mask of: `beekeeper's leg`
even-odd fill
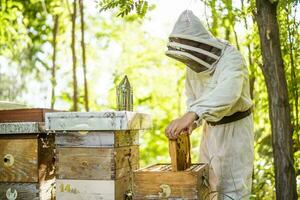
[[[212,126],[207,126],[205,130],[203,143],[205,144],[201,150],[201,154],[204,160],[209,160],[211,165],[212,175],[210,178],[210,183],[213,191],[216,191],[219,196],[213,199],[249,199],[251,191],[251,181],[253,165],[253,126],[252,115],[250,116],[235,122],[222,125]]]
[[[200,149],[200,153],[199,162],[201,163],[205,163],[209,164],[209,181],[208,179],[209,187],[209,191],[210,195],[205,195],[205,200],[208,199],[213,199],[211,198],[215,196],[215,193],[212,192],[215,191],[216,191],[217,183],[217,178],[210,163],[210,159],[209,148],[210,145],[208,144],[209,134],[208,130],[209,130],[207,123],[203,123],[203,131],[201,139]]]

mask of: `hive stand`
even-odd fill
[[[56,159],[57,179],[57,189],[56,194],[57,200],[70,200],[83,199],[96,200],[100,199],[111,200],[115,199],[120,200],[132,198],[132,171],[139,168],[139,131],[150,128],[151,120],[149,115],[141,113],[122,111],[111,111],[109,112],[88,112],[82,113],[76,112],[46,113],[46,127],[49,132],[55,132]]]

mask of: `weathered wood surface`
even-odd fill
[[[58,147],[57,149],[56,168],[57,178],[62,179],[76,179],[99,180],[107,180],[114,179],[117,177],[119,178],[126,175],[131,164],[131,168],[137,168],[139,160],[139,153],[138,146],[129,146],[131,147],[107,148],[76,148]]]
[[[36,183],[0,183],[0,199],[2,200],[11,199],[30,200],[39,200],[39,195],[38,184]],[[45,200],[47,199],[43,199],[41,200]]]
[[[129,175],[127,176],[126,176],[116,180],[115,183],[115,199],[118,200],[123,200],[127,199],[125,197],[126,193],[127,193],[131,191],[132,194],[133,186],[133,176]]]
[[[115,181],[113,180],[71,180],[57,179],[56,185],[57,183],[56,196],[57,200],[115,200]]]
[[[46,112],[54,112],[54,111],[50,109],[34,108],[26,108],[24,109],[3,110],[0,110],[0,123],[13,122],[44,122],[45,120],[44,116]]]
[[[54,179],[43,182],[42,184],[36,183],[0,183],[0,199],[3,200],[9,199],[36,200],[54,200],[55,198],[55,179]],[[13,198],[16,197],[18,198]]]
[[[57,189],[56,195],[58,200],[62,199],[63,200],[87,200],[85,199],[92,200],[124,200],[125,195],[127,191],[131,190],[132,182],[130,176],[127,176],[117,180],[75,180],[57,179]]]
[[[92,131],[69,131],[67,132],[57,132],[56,134],[56,138],[55,142],[57,146],[62,147],[116,147],[129,146],[134,145],[138,145],[139,143],[139,132],[137,131],[96,131],[98,132]]]
[[[50,113],[46,113],[46,129],[51,130],[57,131],[72,130],[80,130],[78,131],[87,130],[91,130],[89,131],[98,130],[134,130],[149,129],[151,126],[151,120],[150,115],[142,113],[131,112],[127,111],[109,111],[105,112],[64,112]]]
[[[201,164],[194,164],[189,168],[183,171],[172,172],[171,165],[162,164],[159,164],[135,171],[134,172],[134,199],[138,200],[153,199],[180,198],[178,199],[193,200],[204,199],[207,189],[203,181],[203,177],[208,177],[208,170],[207,165]]]
[[[57,162],[56,166],[57,174],[57,178],[64,179],[90,179],[88,180],[97,179],[110,179],[112,175],[111,172],[113,149],[109,148],[57,148]]]
[[[169,152],[171,159],[172,170],[175,171],[181,171],[186,169],[190,167],[191,163],[190,146],[190,140],[189,135],[185,134],[182,135],[181,135],[175,140],[169,140]]]
[[[39,177],[39,181],[41,184],[45,181],[47,181],[55,178],[55,150],[54,152],[55,147],[54,140],[55,140],[54,135],[41,135],[39,136],[38,149],[38,163]]]
[[[0,182],[38,182],[38,143],[37,139],[0,139],[0,156],[1,160],[0,165]]]
[[[139,163],[139,146],[132,146],[128,147],[123,147],[115,148],[114,157],[115,169],[120,169],[125,167],[129,167],[131,165],[129,164],[134,165]]]
[[[115,176],[111,178],[116,180],[118,179],[121,179],[123,177],[133,173],[133,171],[139,169],[139,164],[137,163],[134,164],[133,163],[131,167],[126,167],[120,168],[115,170]]]
[[[0,134],[26,134],[39,133],[43,133],[43,128],[42,130],[43,125],[42,123],[34,122],[17,122],[15,123],[0,123]]]
[[[130,146],[135,145],[139,145],[139,134],[140,132],[136,130],[129,130],[127,131],[115,131],[115,135],[114,144],[115,147]]]

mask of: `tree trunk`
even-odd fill
[[[295,170],[294,168],[292,134],[290,110],[289,105],[286,79],[284,70],[284,66],[280,47],[279,32],[277,18],[277,3],[272,3],[267,0],[256,0],[256,5],[257,9],[256,18],[260,37],[261,51],[262,49],[263,64],[262,69],[266,83],[268,92],[269,110],[272,132],[272,141],[275,169],[275,176],[276,196],[278,200],[297,200],[296,183]]]
[[[55,96],[56,78],[56,52],[57,36],[59,20],[59,16],[57,15],[55,15],[54,18],[53,36],[52,46],[53,46],[52,66],[51,77],[52,75],[51,80],[52,89],[51,94],[51,109],[55,108],[54,107],[55,102],[56,98]]]
[[[84,33],[84,24],[85,26],[84,19],[84,13],[83,8],[84,10],[83,1],[84,0],[79,0],[80,13],[81,19],[81,39],[82,57],[83,70],[84,82],[84,92],[85,110],[88,111],[89,111],[89,105],[88,90],[87,75],[86,58],[85,38]]]
[[[76,51],[75,48],[75,32],[76,14],[76,0],[74,0],[73,2],[73,6],[72,23],[72,35],[71,48],[72,52],[73,70],[73,106],[72,110],[77,111],[78,109],[78,94],[77,77],[77,73],[76,75],[77,67]]]

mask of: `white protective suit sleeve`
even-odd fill
[[[234,54],[228,54],[221,59],[223,63],[217,66],[222,68],[219,72],[220,74],[217,81],[215,88],[202,95],[201,97],[192,102],[188,108],[188,112],[195,112],[199,117],[199,119],[204,119],[207,121],[217,122],[227,115],[228,113],[238,100],[240,98],[243,86],[243,83],[246,77],[247,69],[245,72],[245,67],[242,58],[240,54],[235,52],[231,52]]]
[[[186,100],[187,112],[188,110],[188,109],[193,102],[195,102],[196,98],[192,90],[192,87],[189,79],[187,77],[185,80],[185,94],[187,98]],[[198,128],[201,124],[202,119],[199,118],[199,119],[195,121],[195,122]]]

